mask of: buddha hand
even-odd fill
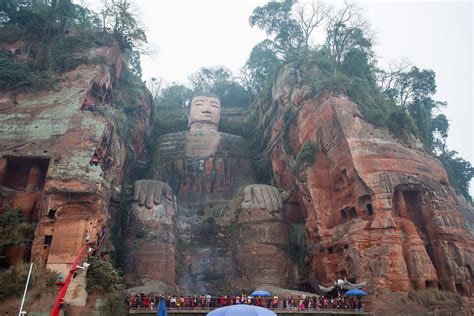
[[[265,209],[272,212],[277,211],[282,209],[282,202],[280,194],[277,188],[269,185],[257,184],[252,185],[248,185],[244,190],[244,202],[242,203],[242,207],[247,208],[259,207],[261,209]]]
[[[152,180],[139,180],[135,182],[134,193],[134,201],[137,202],[140,207],[145,205],[149,209],[153,208],[155,204],[158,205],[165,201],[164,198],[168,201],[172,201],[174,197],[173,192],[170,186],[163,182]]]

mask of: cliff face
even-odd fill
[[[134,193],[126,243],[130,251],[126,256],[129,272],[138,276],[149,289],[166,289],[191,293],[254,287],[264,284],[290,288],[303,278],[325,285],[344,277],[355,284],[366,280],[369,293],[405,292],[430,288],[441,288],[467,296],[473,296],[474,241],[468,227],[472,230],[473,209],[453,192],[443,166],[415,139],[398,140],[383,128],[373,126],[365,121],[357,106],[345,97],[327,93],[311,96],[308,87],[296,85],[290,69],[285,68],[274,85],[272,101],[259,103],[252,110],[229,112],[227,119],[236,126],[254,109],[258,115],[256,129],[263,131],[262,142],[266,147],[253,169],[248,139],[225,133],[202,131],[196,133],[183,131],[164,135],[158,139],[156,153],[146,182],[138,182],[165,196],[146,198]],[[83,65],[62,75],[55,90],[4,94],[0,99],[0,212],[8,206],[20,208],[28,221],[37,224],[32,248],[9,247],[2,252],[9,264],[30,256],[62,274],[66,273],[87,236],[99,255],[106,256],[109,251],[110,224],[114,207],[111,202],[118,193],[126,175],[125,163],[133,158],[142,161],[148,157],[145,148],[150,128],[151,105],[149,95],[143,90],[132,117],[117,105],[129,102],[126,91],[116,92],[123,70],[121,54],[117,47],[90,50],[87,54],[105,56],[106,63],[99,65]],[[289,258],[289,224],[305,228],[306,258],[301,258],[299,276]],[[257,181],[254,170],[265,159],[269,160],[276,189],[267,185],[253,186]],[[297,161],[304,145],[312,143],[314,149],[314,161]],[[78,282],[69,301],[84,296]],[[257,191],[264,192],[260,197],[251,193]]]
[[[364,120],[357,106],[345,97],[322,93],[316,97],[309,97],[306,87],[295,87],[290,69],[286,68],[280,75],[274,88],[272,106],[261,104],[259,108],[264,117],[270,113],[276,113],[276,122],[267,128],[260,120],[261,128],[270,138],[268,147],[276,186],[292,191],[291,200],[297,204],[296,211],[305,217],[306,239],[308,254],[306,259],[310,266],[310,277],[323,284],[331,284],[335,279],[344,277],[353,282],[368,281],[368,292],[403,291],[416,290],[433,287],[449,290],[470,296],[473,292],[474,242],[459,211],[467,206],[459,204],[441,163],[422,149],[422,145],[413,138],[402,143],[391,135],[386,128],[377,128]],[[314,162],[295,172],[295,161],[293,153],[298,153],[306,142],[312,142],[316,149]]]
[[[29,222],[37,223],[31,251],[31,259],[44,263],[51,269],[65,276],[87,238],[98,254],[105,255],[111,247],[103,247],[108,241],[110,236],[111,198],[119,192],[124,176],[124,167],[129,151],[126,147],[127,142],[117,122],[117,117],[123,115],[122,110],[114,105],[112,92],[122,72],[122,56],[118,47],[90,49],[83,53],[90,58],[99,55],[104,62],[98,65],[83,65],[61,75],[55,88],[47,91],[27,91],[4,94],[0,99],[0,211],[9,206],[20,208]],[[132,132],[142,138],[134,142],[136,152],[143,152],[143,135],[149,124],[151,100],[145,92],[136,112],[142,114],[135,116],[137,129]],[[11,264],[20,259],[18,255],[7,258]]]

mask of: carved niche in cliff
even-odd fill
[[[253,287],[264,281],[268,283],[283,286],[288,285],[289,267],[285,252],[288,242],[287,230],[283,214],[280,194],[275,187],[262,185],[252,185],[255,181],[247,143],[242,137],[218,132],[220,116],[220,101],[212,96],[201,95],[193,98],[188,118],[189,130],[161,136],[158,142],[158,151],[150,177],[163,182],[144,180],[138,181],[135,185],[135,202],[132,208],[142,228],[150,227],[150,222],[155,222],[154,227],[150,232],[160,240],[167,239],[170,254],[177,253],[175,258],[158,257],[150,247],[140,247],[141,258],[138,262],[147,256],[155,261],[147,264],[157,264],[166,266],[167,276],[148,274],[172,284],[170,278],[176,270],[176,284],[184,291],[214,291],[228,287],[236,286]],[[166,213],[166,208],[160,208],[148,192],[155,192],[156,186],[168,189],[167,182],[177,196],[176,220],[172,222],[173,227],[164,225],[168,217],[161,217],[156,214]],[[175,238],[165,238],[176,231],[175,244],[170,243]],[[262,239],[257,241],[248,237],[259,234]],[[242,204],[234,205],[236,199],[242,199]],[[260,267],[258,274],[252,273],[256,267]],[[234,223],[228,220],[233,217]]]
[[[49,159],[33,157],[19,157],[9,156],[0,158],[0,213],[7,207],[20,209],[23,215],[24,219],[30,223],[34,223],[38,222],[42,201],[42,195],[45,183],[46,175],[49,163]],[[7,263],[10,264],[23,260],[28,260],[30,256],[30,246],[26,245],[17,245],[9,246],[3,249],[3,254]]]

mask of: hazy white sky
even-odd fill
[[[473,8],[472,1],[355,1],[364,9],[376,38],[375,51],[382,64],[398,59],[406,59],[421,68],[429,68],[435,71],[437,78],[438,92],[435,99],[448,102],[448,108],[444,110],[450,122],[450,128],[448,142],[449,148],[458,151],[466,159],[474,164],[474,130],[472,125],[474,121],[473,100],[473,56],[473,31],[472,24]],[[266,0],[222,0],[218,1],[180,0],[169,1],[159,0],[134,0],[141,14],[149,42],[157,51],[156,55],[142,58],[143,78],[160,77],[169,83],[176,82],[185,83],[188,75],[204,66],[225,66],[236,72],[245,62],[253,46],[266,37],[265,33],[249,26],[248,19],[255,7],[266,3]],[[343,2],[331,0],[326,3],[337,4]],[[471,187],[471,194],[474,193],[474,183]]]

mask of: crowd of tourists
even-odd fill
[[[364,307],[360,299],[352,297],[346,297],[342,296],[333,298],[328,296],[321,295],[281,297],[276,296],[268,297],[255,297],[243,295],[220,295],[214,296],[208,295],[180,296],[168,294],[163,295],[149,296],[142,293],[133,295],[128,298],[128,304],[130,309],[154,309],[158,308],[160,297],[163,297],[168,309],[182,309],[186,310],[201,309],[213,309],[229,305],[242,304],[254,305],[277,310],[324,310],[329,309],[354,310],[363,311]]]

